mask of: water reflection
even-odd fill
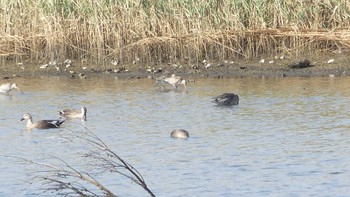
[[[67,130],[84,131],[84,126],[95,133],[122,157],[135,166],[141,173],[152,190],[158,196],[237,196],[293,196],[297,195],[309,196],[321,194],[325,196],[348,196],[350,159],[346,156],[350,153],[349,145],[350,138],[349,133],[350,126],[348,104],[350,95],[349,78],[294,78],[272,79],[199,79],[189,84],[187,91],[178,90],[174,92],[170,86],[165,91],[159,90],[152,80],[146,79],[127,81],[112,79],[90,78],[83,80],[61,78],[19,79],[15,82],[22,86],[23,94],[0,95],[2,110],[0,117],[1,155],[14,155],[28,158],[46,160],[46,155],[57,155],[80,165],[84,164],[84,159],[77,157],[77,153],[85,149],[85,144],[70,144],[70,139],[61,137],[66,135]],[[0,183],[0,196],[33,196],[38,193],[38,185],[29,187],[23,181],[27,171],[21,164],[11,159],[5,158],[0,160],[1,178],[8,181]],[[65,122],[63,128],[50,130],[28,132],[19,120],[25,111],[40,119],[58,119],[58,111],[64,108],[79,108],[85,105],[88,109],[88,121],[70,120]],[[105,184],[121,196],[145,196],[145,192],[127,181],[121,181],[120,177],[106,175],[98,178]],[[212,98],[224,92],[236,92],[240,97],[240,105],[222,108],[211,102]],[[183,128],[190,132],[190,140],[174,140],[169,137],[171,131],[177,128]]]

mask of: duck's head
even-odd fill
[[[33,117],[28,113],[24,113],[22,119],[21,117],[20,121],[31,119]]]
[[[23,91],[20,89],[16,83],[12,83],[10,87],[10,89],[16,89],[19,90],[23,95]]]
[[[170,135],[171,138],[181,138],[185,139],[189,138],[189,134],[188,131],[187,131],[183,129],[176,129],[172,131]]]

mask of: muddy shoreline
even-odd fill
[[[272,58],[259,59],[241,60],[221,60],[217,61],[204,60],[201,62],[187,62],[185,61],[173,63],[162,63],[146,66],[139,62],[128,65],[115,65],[108,63],[102,66],[74,61],[68,66],[66,64],[57,62],[53,65],[42,63],[21,63],[7,62],[3,64],[0,69],[0,76],[4,79],[10,79],[16,77],[46,77],[55,76],[81,79],[85,79],[89,77],[107,77],[124,79],[137,78],[149,78],[164,75],[168,76],[174,73],[187,79],[204,77],[219,78],[242,77],[262,78],[295,77],[327,77],[350,76],[350,58],[349,54],[342,53],[336,54],[333,53],[325,55],[320,55],[313,57],[300,57],[292,58],[285,56],[276,56]],[[304,67],[305,60],[309,64]],[[39,68],[46,64],[46,68]]]

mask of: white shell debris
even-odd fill
[[[208,65],[207,63],[205,67],[206,69],[212,67],[212,64],[208,63]]]
[[[79,75],[78,76],[82,79],[86,79],[87,78],[85,74],[83,73],[79,73]]]
[[[197,69],[200,68],[196,65],[191,65],[191,68],[193,69]]]
[[[111,64],[115,66],[118,65],[118,60],[113,60],[112,59]]]
[[[22,70],[25,70],[25,65],[21,62],[16,64],[19,66],[20,66],[21,71]]]
[[[153,69],[152,68],[148,68],[147,67],[146,72],[152,73],[153,71]]]
[[[133,64],[135,64],[141,60],[137,57],[133,62]]]
[[[49,65],[56,65],[58,63],[55,61],[51,61],[50,60]]]
[[[64,62],[64,64],[72,64],[72,60],[70,59],[66,59]]]
[[[39,67],[42,69],[44,69],[48,67],[48,64],[45,64]]]
[[[333,59],[331,59],[327,61],[328,64],[332,64],[336,61]]]

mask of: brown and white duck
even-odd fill
[[[61,125],[65,120],[40,120],[36,122],[33,122],[33,118],[32,117],[29,113],[25,113],[21,119],[20,120],[20,121],[27,120],[27,123],[26,128],[29,129],[35,129],[33,128],[40,129],[44,129],[59,128]]]
[[[87,115],[87,109],[86,107],[82,107],[79,111],[79,109],[66,109],[59,111],[59,115],[62,117],[69,119],[73,119],[78,118],[82,119],[86,121]]]

